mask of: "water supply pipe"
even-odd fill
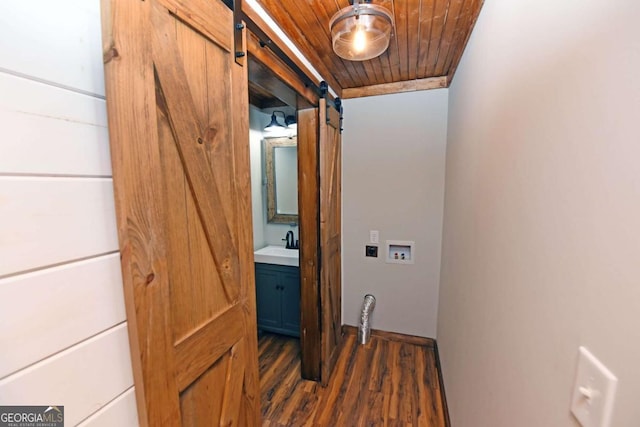
[[[376,300],[373,295],[367,294],[364,298],[361,314],[360,322],[358,330],[358,342],[362,345],[367,344],[369,340],[371,331],[370,324],[370,316],[373,311],[375,307]]]

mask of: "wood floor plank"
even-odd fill
[[[386,360],[388,348],[388,342],[384,341],[380,341],[376,347],[372,367],[372,372],[369,379],[369,390],[375,392],[381,392],[384,378],[385,378],[387,370],[386,369],[386,364],[381,362]]]
[[[371,361],[374,351],[372,343],[367,344],[369,345],[364,346],[356,353],[354,363],[354,369],[350,371],[351,373],[344,397],[341,402],[343,406],[343,410],[337,420],[337,425],[357,425],[358,417],[361,413],[367,412],[368,390],[367,385],[369,378],[367,374],[371,365]],[[357,370],[361,371],[359,376],[352,374]]]
[[[401,373],[400,369],[391,369],[391,384],[389,408],[389,414],[388,416],[390,420],[399,420],[399,403],[401,400],[401,392],[400,387],[401,377]],[[390,349],[391,357],[390,359],[392,367],[400,367],[400,352],[401,344],[398,342],[390,342]]]
[[[260,378],[263,427],[286,426],[290,427],[381,426],[445,427],[445,416],[436,361],[434,346],[409,341],[399,341],[400,336],[391,338],[372,335],[370,342],[364,346],[358,344],[354,332],[347,330],[343,347],[337,360],[335,369],[325,389],[317,383],[300,379],[300,349],[298,339],[265,333],[259,340]]]

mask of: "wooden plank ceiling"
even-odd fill
[[[293,1],[271,0],[257,0],[335,90],[345,98],[448,86],[453,76],[484,0],[373,0],[373,4],[387,8],[394,17],[395,28],[388,50],[379,57],[367,61],[357,62],[343,60],[333,52],[329,28],[329,20],[339,10],[350,5],[349,0],[299,0]]]

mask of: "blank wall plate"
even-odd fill
[[[572,400],[571,412],[583,427],[610,427],[617,383],[617,378],[613,373],[584,347],[580,347],[578,365]]]

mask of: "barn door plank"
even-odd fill
[[[201,217],[211,250],[221,275],[227,296],[232,302],[238,298],[237,288],[228,284],[239,281],[237,250],[226,220],[216,208],[223,205],[216,181],[212,178],[212,172],[207,157],[203,155],[206,146],[214,146],[225,142],[217,138],[218,130],[215,126],[205,127],[198,117],[187,81],[185,73],[178,55],[179,50],[175,38],[172,22],[165,8],[155,5],[153,12],[154,33],[153,44],[155,52],[166,52],[155,57],[155,68],[160,89],[167,106],[168,116],[194,197],[198,200],[198,212]]]
[[[234,305],[231,309],[227,310],[220,316],[211,320],[204,326],[198,329],[190,336],[176,343],[176,357],[178,369],[176,373],[178,382],[179,390],[183,390],[190,384],[210,366],[238,342],[244,334],[242,308],[238,305]]]
[[[176,380],[156,373],[170,371],[175,366],[171,330],[168,323],[169,309],[163,303],[168,293],[168,276],[164,240],[164,194],[161,183],[161,166],[156,125],[150,112],[155,110],[152,51],[149,47],[150,23],[150,4],[146,2],[117,2],[103,1],[102,10],[106,91],[113,176],[115,190],[119,241],[131,352],[140,426],[180,424],[180,405],[173,396],[178,394]],[[148,144],[129,144],[129,140],[147,140]],[[138,318],[138,313],[147,313],[145,319]],[[147,182],[145,186],[132,185],[136,182]]]
[[[318,119],[318,107],[298,111],[298,156],[299,162],[298,173],[299,221],[300,245],[301,329],[300,343],[301,349],[301,365],[302,377],[309,380],[319,381],[321,376],[321,330],[320,326],[321,316],[319,257],[319,205],[320,201],[318,159],[319,148]]]
[[[255,292],[253,272],[248,124],[248,93],[246,69],[236,65],[230,47],[233,36],[232,13],[220,0],[149,0],[142,2],[103,0],[105,68],[115,192],[123,275],[140,425],[146,426],[259,425],[259,402]]]
[[[320,222],[321,282],[320,296],[321,302],[322,347],[321,382],[326,385],[332,372],[342,345],[341,316],[341,136],[339,126],[339,116],[333,108],[327,108],[327,99],[321,99],[319,108],[320,114],[320,134],[319,157],[320,183]]]
[[[244,361],[245,353],[245,340],[240,340],[233,348],[230,355],[226,381],[225,392],[223,400],[223,409],[220,421],[220,426],[233,426],[238,425],[240,414],[240,408],[242,401],[242,389],[245,371],[245,365]]]

